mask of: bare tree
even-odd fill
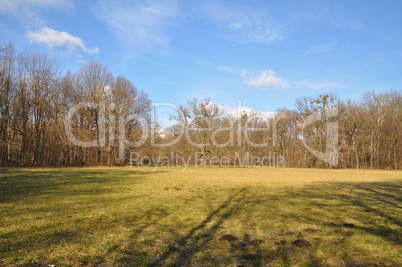
[[[378,139],[380,135],[380,131],[386,114],[384,108],[384,98],[382,94],[377,94],[373,91],[369,92],[366,92],[364,96],[364,103],[363,103],[367,113],[368,125],[370,133],[370,169],[374,168],[374,157],[376,156],[378,149]],[[378,161],[378,156],[377,159]]]
[[[10,128],[12,107],[11,104],[14,91],[15,81],[15,57],[14,46],[10,43],[1,47],[0,56],[0,149],[2,153],[0,157],[0,163],[8,163],[10,159],[11,147],[11,130]]]
[[[186,130],[187,141],[191,142],[193,146],[198,148],[200,152],[201,163],[205,163],[210,152],[212,134],[219,126],[217,123],[223,112],[218,105],[214,103],[208,98],[199,100],[200,99],[195,99],[188,101],[187,106],[181,106],[180,109],[181,113],[174,117],[174,119],[180,122]]]
[[[86,102],[91,106],[89,110],[91,116],[91,120],[94,126],[94,134],[93,139],[97,140],[97,145],[96,160],[100,166],[102,163],[102,147],[104,147],[106,143],[106,136],[104,135],[105,123],[105,112],[104,108],[106,92],[112,86],[113,78],[112,72],[108,68],[108,67],[97,61],[90,61],[82,66],[78,73],[80,90],[82,91],[81,99]]]

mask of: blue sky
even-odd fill
[[[256,108],[262,111],[272,111],[285,106],[293,109],[296,97],[311,96],[331,92],[343,99],[359,100],[366,90],[382,91],[402,88],[402,1],[111,1],[35,0],[0,0],[0,36],[2,42],[14,42],[17,52],[33,49],[49,53],[55,57],[64,70],[77,71],[84,62],[95,59],[104,63],[117,75],[123,75],[140,89],[148,93],[152,101],[164,101],[183,105],[190,98],[212,97],[213,101],[223,106],[234,107],[239,99],[243,106]]]

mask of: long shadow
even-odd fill
[[[159,220],[160,220],[172,214],[163,208],[151,208],[144,212],[143,215],[136,218],[136,222],[141,222],[142,226],[136,229],[132,235],[131,234],[129,240],[137,240],[145,230],[149,227],[157,224]],[[122,250],[122,244],[118,244],[111,247],[100,256],[97,257],[92,263],[93,266],[103,266],[104,259],[109,255],[116,251],[118,251],[124,255],[116,261],[122,263],[123,266],[125,266],[125,263],[130,262],[131,256],[141,254],[141,251],[131,250],[132,249]]]
[[[359,183],[335,182],[317,183],[298,188],[291,187],[278,189],[271,193],[267,192],[262,188],[254,187],[244,187],[231,194],[221,202],[219,206],[206,214],[204,219],[194,226],[180,239],[167,241],[169,246],[158,258],[149,255],[145,264],[156,266],[169,264],[177,266],[186,266],[191,265],[196,253],[210,245],[210,241],[217,238],[216,235],[225,221],[230,220],[236,215],[241,214],[243,218],[256,218],[283,222],[284,228],[288,225],[314,225],[325,230],[316,234],[326,234],[330,246],[337,242],[335,238],[341,236],[347,238],[349,234],[360,233],[366,233],[377,236],[399,247],[402,243],[401,218],[401,206],[402,179],[389,182]],[[13,174],[9,177],[0,177],[0,193],[5,192],[7,196],[0,196],[0,202],[15,201],[21,199],[33,190],[35,194],[45,193],[50,195],[55,189],[83,184],[89,186],[103,185],[124,178],[128,173],[133,174],[132,179],[136,179],[140,182],[144,182],[148,173],[116,171],[110,172],[87,170],[83,172],[56,171],[51,173],[38,171],[33,173],[21,171],[6,170]],[[137,218],[130,218],[129,213],[120,214],[131,220],[135,228],[128,240],[134,242],[151,227],[155,227],[161,219],[170,217],[175,212],[170,206],[159,207],[160,203],[140,213]],[[115,262],[130,265],[134,255],[141,255],[141,243],[136,243],[131,252],[123,250],[124,245],[114,245],[105,250],[104,254],[92,263],[102,263],[108,255],[117,251],[121,257]],[[47,232],[45,239],[49,239],[49,245],[64,242],[70,238],[77,243],[85,243],[85,238],[80,238],[75,235],[82,233],[82,229],[77,227],[55,232]],[[264,249],[257,250],[260,255],[264,255],[272,260],[281,259],[283,265],[289,265],[293,263],[293,250],[297,252],[297,248],[290,246],[286,248]],[[21,247],[21,251],[28,248],[20,242],[29,241],[35,237],[27,228],[26,238],[13,240],[12,246]],[[319,265],[321,257],[311,249],[311,266]],[[84,190],[76,193],[91,194],[97,194],[110,189],[95,188],[93,192]],[[17,194],[13,197],[8,191],[15,184],[18,188],[19,182],[28,184],[16,189]],[[272,236],[283,238],[281,234],[273,233],[279,229],[263,229]],[[189,205],[198,199],[196,194],[191,200],[182,199],[181,204]],[[352,229],[342,227],[351,218],[356,227]],[[350,264],[353,260],[344,257],[344,265]],[[341,228],[345,231],[334,235],[333,230]],[[37,181],[41,182],[38,188],[31,186]],[[1,188],[2,184],[6,184],[6,189]],[[123,224],[125,217],[120,217]],[[65,193],[73,193],[74,189]],[[290,207],[289,211],[282,208]],[[208,194],[208,199],[214,196]],[[253,264],[259,264],[257,259]],[[241,224],[248,224],[244,220]],[[363,261],[367,257],[362,255]],[[179,256],[173,259],[172,255]]]
[[[223,203],[209,214],[204,220],[194,227],[183,237],[169,245],[169,249],[148,265],[153,266],[167,265],[167,261],[170,257],[169,265],[176,266],[186,266],[192,264],[191,260],[197,252],[206,247],[211,240],[216,239],[215,235],[224,222],[230,219],[232,215],[240,213],[245,214],[251,219],[255,210],[249,207],[264,206],[270,215],[284,222],[296,222],[303,224],[331,227],[337,229],[347,223],[349,215],[358,222],[353,230],[344,229],[340,234],[347,238],[354,231],[362,231],[385,239],[397,245],[402,244],[401,233],[401,221],[399,217],[388,214],[389,208],[400,210],[401,200],[399,196],[402,186],[398,181],[394,183],[343,183],[338,182],[313,184],[297,189],[291,188],[277,189],[282,193],[261,195],[258,189],[243,188],[233,194]],[[294,248],[284,249],[280,247],[266,252],[273,261],[280,258],[285,265],[290,264],[290,257]],[[389,225],[384,225],[375,221],[368,226],[366,221],[375,216],[379,216]],[[280,208],[284,206],[292,206],[297,210],[298,205],[307,211],[288,212]],[[358,214],[348,213],[352,207],[358,208],[361,214],[364,214],[370,218],[364,218]],[[321,260],[313,252],[310,256],[313,267]],[[374,208],[372,204],[384,206],[384,209]],[[313,212],[309,212],[307,208],[320,207]],[[345,264],[351,264],[350,259],[345,258]],[[172,262],[171,254],[178,255]],[[265,253],[256,248],[257,253]],[[252,262],[258,265],[258,259]],[[379,192],[378,188],[385,192]],[[246,192],[252,194],[247,196]],[[330,216],[326,216],[329,212]]]
[[[363,184],[357,184],[355,187],[362,190],[362,191],[366,191],[365,195],[366,197],[370,197],[374,200],[376,201],[380,201],[393,206],[397,208],[402,209],[402,206],[399,205],[399,203],[402,203],[402,197],[392,194],[395,190],[400,190],[401,188],[400,186],[387,184],[381,183],[377,183],[373,184],[369,184],[371,185]],[[384,199],[384,197],[390,198],[390,199],[394,201],[394,202],[387,200]],[[384,192],[380,192],[376,190],[373,189],[382,189],[383,191]],[[377,198],[377,196],[381,196],[383,198]]]
[[[32,169],[8,169],[0,168],[0,203],[13,203],[21,200],[26,201],[28,197],[35,197],[39,195],[45,194],[49,196],[62,194],[75,195],[95,195],[101,193],[106,193],[111,191],[111,189],[103,186],[112,183],[125,181],[130,174],[130,183],[144,182],[147,176],[154,174],[150,172],[130,171],[121,171],[102,169],[98,171],[94,170],[90,170],[83,168],[58,170],[54,169],[48,171],[44,171]]]
[[[316,185],[306,186],[301,190],[288,196],[308,202],[311,199],[318,199],[323,201],[332,200],[337,200],[341,202],[336,205],[330,205],[325,208],[334,210],[334,215],[343,211],[353,217],[353,219],[359,222],[356,228],[381,237],[398,245],[402,244],[402,225],[401,218],[402,210],[401,206],[402,202],[400,195],[402,188],[402,180],[393,183],[389,182],[361,183],[328,183]],[[324,223],[307,215],[303,215],[298,218],[307,223],[312,223],[320,224]],[[375,220],[375,216],[379,216],[388,225],[384,225]],[[351,209],[358,208],[358,213],[354,214],[348,212]],[[339,226],[347,221],[342,222],[336,222]],[[327,218],[323,220],[332,220],[335,218]],[[367,226],[369,220],[371,225]],[[324,207],[323,212],[326,211]]]
[[[84,229],[79,224],[73,223],[66,228],[62,223],[55,224],[50,223],[39,227],[35,227],[35,230],[28,228],[23,231],[15,231],[9,232],[0,236],[0,261],[3,252],[16,251],[21,251],[22,253],[26,251],[40,249],[49,246],[57,246],[63,244],[66,246],[73,245],[81,245],[86,246],[88,242],[88,238],[103,228]],[[142,226],[136,229],[130,238],[134,240],[140,236],[147,227],[154,225],[160,220],[169,215],[166,209],[157,207],[153,207],[134,217],[129,214],[119,217],[122,222],[129,221],[131,225],[136,225],[141,224]],[[102,255],[82,255],[76,258],[80,265],[99,266],[103,266],[104,259],[113,252],[117,251],[121,253],[134,253],[129,251],[120,251],[121,243],[108,248]],[[104,230],[111,230],[110,226],[106,225]],[[41,265],[31,265],[34,266],[49,266],[46,264]],[[1,240],[2,237],[6,239]]]
[[[375,182],[353,183],[341,182],[323,183],[316,185],[306,186],[300,191],[294,195],[294,197],[306,201],[310,199],[317,199],[322,201],[335,200],[340,203],[326,206],[323,210],[322,215],[322,221],[317,218],[317,213],[303,216],[300,218],[302,222],[319,225],[321,224],[332,227],[335,231],[339,231],[343,238],[348,239],[349,235],[357,234],[360,232],[365,232],[371,235],[377,236],[392,244],[396,245],[396,251],[402,244],[402,210],[401,206],[402,202],[401,194],[402,190],[402,180],[395,180],[392,182]],[[363,265],[371,266],[394,265],[394,261],[382,263],[372,259],[367,255],[362,259],[353,259],[342,256],[345,266],[354,266],[361,265],[363,260]],[[348,223],[347,218],[354,220],[354,228],[343,228],[344,223]],[[333,210],[333,216],[325,217],[324,214],[325,209]],[[310,265],[315,266],[317,262],[313,256]],[[341,216],[335,214],[341,213]],[[338,222],[335,218],[339,218]]]
[[[162,265],[169,256],[176,251],[179,255],[173,265],[176,266],[182,266],[189,262],[195,253],[196,253],[202,248],[206,246],[214,237],[214,235],[226,219],[227,219],[232,215],[240,211],[245,204],[245,202],[241,201],[247,188],[243,188],[236,192],[231,196],[222,204],[212,212],[198,225],[190,230],[187,235],[178,240],[179,247],[171,245],[169,250],[165,251],[158,259],[150,264],[149,266]],[[208,223],[214,220],[217,220],[211,227],[207,228]],[[202,231],[202,233],[195,234],[199,231]],[[188,243],[191,239],[192,241]]]

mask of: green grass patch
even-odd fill
[[[178,168],[161,168],[154,172],[149,168],[120,168],[0,168],[0,265],[45,265],[66,266],[110,264],[115,265],[161,265],[166,266],[187,265],[244,265],[257,266],[269,264],[276,266],[379,266],[397,265],[402,262],[401,200],[402,186],[402,172],[398,171],[238,168],[190,168],[183,172]],[[303,239],[311,242],[311,247],[297,247],[291,244],[295,239]],[[219,239],[226,234],[234,235],[240,239],[231,242]],[[263,240],[262,244],[253,246],[248,244],[255,239]],[[256,254],[256,259],[244,260],[246,254]]]

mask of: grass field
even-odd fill
[[[402,202],[402,171],[352,170],[225,168],[190,168],[184,173],[179,168],[159,169],[153,173],[151,168],[123,168],[102,168],[0,169],[0,265],[48,266],[107,265],[160,265],[235,266],[239,265],[304,266],[396,266],[402,264]],[[297,247],[291,243],[297,239],[303,239],[311,242],[311,247]],[[226,233],[240,238],[234,241],[220,240]],[[263,240],[261,244],[253,244],[255,239]]]

